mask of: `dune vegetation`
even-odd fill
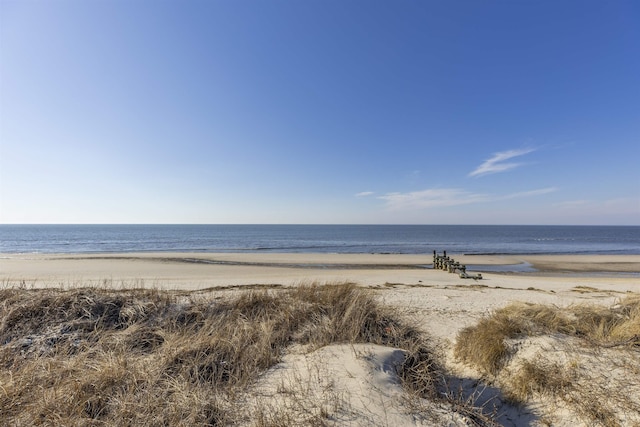
[[[560,413],[578,425],[624,426],[640,424],[640,368],[640,297],[630,296],[612,307],[574,306],[566,308],[522,303],[509,305],[486,316],[472,326],[460,330],[452,349],[456,359],[476,372],[481,381],[454,375],[445,349],[428,337],[428,325],[413,323],[399,308],[383,304],[374,289],[348,284],[214,288],[205,290],[185,291],[105,286],[33,289],[5,285],[0,291],[0,419],[5,426],[60,425],[70,426],[103,425],[163,425],[236,426],[338,425],[349,416],[349,397],[338,390],[313,394],[310,382],[315,381],[326,389],[334,383],[319,369],[313,378],[292,374],[289,379],[307,384],[276,385],[272,392],[295,400],[296,406],[283,405],[273,396],[256,400],[256,385],[289,355],[317,353],[332,346],[347,344],[355,349],[364,343],[403,350],[403,359],[392,368],[403,390],[402,411],[409,412],[413,425],[452,425],[493,426],[510,417],[509,411],[521,407],[536,414],[527,425],[564,425],[555,416]],[[478,399],[487,387],[497,391],[498,406],[485,404],[487,399]]]
[[[491,382],[497,384],[508,399],[517,404],[523,404],[538,398],[549,408],[561,408],[572,413],[585,425],[617,426],[640,425],[640,322],[640,296],[630,295],[611,307],[592,305],[576,305],[564,308],[535,304],[518,303],[509,305],[480,320],[477,324],[463,329],[458,333],[454,350],[457,358],[479,370]],[[547,424],[555,425],[550,415]]]
[[[435,360],[428,338],[415,327],[404,322],[390,309],[378,303],[372,291],[350,284],[222,292],[216,290],[183,292],[146,289],[77,288],[73,289],[24,289],[6,286],[0,292],[0,419],[11,425],[287,425],[288,414],[247,413],[246,407],[237,403],[262,373],[277,363],[292,345],[305,346],[309,351],[334,343],[370,343],[403,349],[407,355],[396,370],[402,385],[415,402],[424,398],[449,403],[477,425],[491,425],[491,420],[471,405],[465,405],[443,391],[442,369]],[[316,409],[306,411],[304,425],[331,425],[331,413],[319,402]]]

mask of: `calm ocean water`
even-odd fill
[[[453,254],[640,254],[640,226],[459,226],[437,225],[0,225],[0,253],[107,253],[161,251],[232,252],[384,253],[423,254],[445,250]]]

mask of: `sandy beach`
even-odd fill
[[[640,292],[640,255],[538,255],[516,256],[452,255],[457,261],[475,268],[469,273],[480,272],[483,280],[461,279],[458,275],[432,269],[432,255],[269,253],[126,253],[122,254],[72,254],[56,255],[46,254],[0,254],[0,281],[7,285],[23,284],[30,287],[76,287],[97,285],[119,287],[147,287],[188,290],[215,288],[225,289],[257,286],[291,286],[314,283],[320,284],[349,282],[382,290],[381,294],[386,301],[416,312],[429,319],[431,334],[451,338],[465,325],[488,311],[515,301],[567,305],[591,300],[609,303],[628,292]],[[517,272],[521,266],[527,266],[527,272]],[[497,268],[504,271],[486,272]]]
[[[431,270],[432,255],[273,253],[162,253],[76,254],[0,254],[0,279],[4,282],[24,281],[35,286],[57,286],[61,284],[89,284],[108,281],[118,285],[132,281],[143,282],[169,288],[196,289],[204,287],[258,284],[271,284],[290,285],[309,281],[322,283],[340,281],[348,281],[367,286],[378,286],[386,283],[419,284],[467,283],[456,276]],[[467,265],[470,272],[481,272],[487,285],[494,281],[507,282],[514,287],[534,282],[575,281],[594,283],[608,283],[612,280],[626,290],[625,283],[632,285],[640,275],[640,255],[533,255],[513,256],[481,255],[452,255],[455,260]]]
[[[483,375],[454,359],[453,349],[458,333],[496,310],[515,302],[537,303],[558,307],[567,307],[583,304],[613,306],[627,296],[640,293],[640,255],[602,255],[451,256],[472,268],[469,273],[481,272],[482,280],[462,279],[458,275],[432,269],[432,255],[338,254],[132,253],[127,254],[90,254],[60,255],[40,254],[0,254],[0,280],[5,287],[18,286],[29,288],[102,286],[113,287],[149,287],[172,290],[205,290],[230,292],[257,287],[275,289],[313,283],[322,284],[349,282],[372,289],[383,303],[396,308],[434,339],[448,370],[476,385]],[[387,357],[400,357],[389,348],[366,347],[375,365],[358,365],[357,348],[353,347],[327,349],[317,355],[290,354],[278,367],[277,376],[296,368],[296,376],[313,374],[299,372],[302,365],[323,363],[328,373],[344,380],[357,371],[380,370]],[[531,411],[501,403],[496,407],[502,414],[498,419],[501,425],[545,425],[541,420],[552,420],[554,425],[576,425],[572,413],[561,408],[540,410],[546,417],[533,416]],[[366,417],[352,425],[387,425],[382,420],[390,414],[379,413],[374,403],[368,402]],[[347,393],[379,393],[380,386],[398,394],[391,377],[374,383],[378,391],[363,391],[362,384],[343,384]],[[265,383],[259,386],[271,391],[276,402],[276,386],[269,386],[270,382],[283,381],[273,373],[265,377]],[[530,344],[530,349],[549,353],[542,344]],[[490,387],[483,399],[495,399],[496,395]],[[531,404],[543,407],[551,403],[540,400]],[[396,425],[405,425],[406,419],[398,416]],[[639,414],[635,413],[630,420],[638,421]]]

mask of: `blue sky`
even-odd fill
[[[100,0],[0,1],[0,223],[372,223],[463,224],[640,224],[640,3],[636,1],[517,1],[233,0],[223,1]]]

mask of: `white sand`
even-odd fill
[[[452,256],[467,265],[485,266],[529,264],[540,270],[533,273],[482,273],[483,280],[460,279],[458,275],[426,268],[433,262],[430,255],[257,254],[146,253],[142,254],[58,255],[0,255],[0,280],[5,286],[20,285],[37,287],[102,285],[116,286],[142,286],[179,289],[227,288],[248,285],[293,285],[311,283],[354,282],[374,289],[384,303],[397,307],[431,335],[442,352],[447,367],[459,378],[461,388],[470,388],[478,382],[477,373],[456,363],[452,355],[452,347],[458,331],[475,323],[484,315],[511,302],[520,301],[566,306],[581,303],[613,304],[629,293],[640,293],[640,255],[594,256]],[[320,402],[339,425],[466,425],[461,416],[436,407],[429,408],[439,419],[423,420],[408,415],[391,366],[402,353],[397,349],[367,345],[363,346],[331,346],[312,353],[292,353],[276,368],[268,372],[248,404],[282,408],[303,404],[303,414],[305,398],[314,400],[314,411]],[[476,396],[477,401],[489,400],[501,414],[500,422],[505,425],[541,425],[540,420],[525,409],[511,407],[501,401],[495,390],[488,388],[484,396]],[[553,425],[580,425],[570,412],[565,414],[563,407],[555,407]],[[308,384],[304,390],[290,388]]]
[[[378,286],[387,283],[443,285],[469,283],[452,274],[426,269],[432,262],[431,255],[327,254],[283,254],[143,253],[130,254],[66,255],[24,255],[0,254],[0,281],[20,281],[40,287],[64,284],[96,284],[106,281],[117,285],[135,282],[171,288],[192,289],[220,286],[258,284],[276,284],[289,285],[312,282],[320,283],[349,281],[369,286]],[[640,276],[640,255],[604,256],[573,256],[547,256],[506,257],[490,256],[460,256],[455,259],[467,264],[480,266],[486,265],[529,263],[542,269],[542,273],[534,275],[510,275],[483,273],[483,285],[519,288],[533,286],[546,288],[552,281],[556,287],[564,283],[575,283],[578,278],[564,272],[610,273],[615,272],[627,273],[627,277],[614,274],[596,274],[579,278],[580,284],[611,286],[618,290],[634,290],[633,284]]]

